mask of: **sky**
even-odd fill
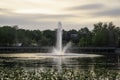
[[[57,28],[57,25],[59,21],[61,21],[63,29],[67,30],[74,29],[79,30],[80,28],[87,27],[90,29],[93,29],[93,24],[100,22],[113,22],[116,26],[120,26],[120,0],[0,0],[0,26],[6,25],[15,26],[13,25],[18,25],[19,28],[34,30],[38,30],[36,29],[42,30],[51,29],[53,30]]]

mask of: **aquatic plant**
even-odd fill
[[[15,67],[17,68],[9,68],[5,67],[7,68],[0,67],[0,80],[120,80],[120,75],[119,71],[114,70],[100,69],[96,69],[92,71],[90,70],[81,70],[77,68],[78,69],[68,69],[66,68],[62,70],[64,71],[58,72],[57,69],[53,69],[47,68],[31,70],[24,70],[26,69]]]

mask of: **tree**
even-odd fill
[[[0,45],[3,46],[12,46],[13,42],[14,44],[15,38],[15,29],[12,27],[8,26],[4,26],[0,28]]]
[[[94,28],[91,32],[87,27],[82,28],[78,31],[73,29],[68,31],[63,30],[63,45],[70,41],[72,41],[72,42],[75,46],[79,45],[77,46],[98,46],[105,47],[103,46],[113,47],[120,46],[120,28],[115,26],[112,22],[108,23],[104,23],[100,22],[96,24],[94,24]],[[46,30],[42,31],[38,30],[30,30],[20,29],[16,26],[1,26],[0,29],[0,46],[12,46],[17,43],[22,43],[22,46],[34,46],[32,45],[41,46],[54,46],[56,43],[56,30]]]
[[[93,44],[96,46],[103,46],[116,47],[117,46],[119,41],[119,38],[120,34],[119,36],[120,32],[120,28],[115,26],[115,24],[114,26],[112,22],[108,23],[100,23],[102,22],[98,23],[94,25],[93,34]]]
[[[42,36],[42,39],[38,41],[40,47],[41,46],[50,46],[51,44],[50,45],[50,40],[44,36]]]
[[[117,46],[118,39],[119,35],[118,36],[119,32],[120,29],[117,27],[111,22],[108,24],[108,28],[109,38],[109,46]]]
[[[105,23],[103,24],[102,22],[98,22],[100,23],[94,24],[93,35],[92,41],[94,46],[107,46],[108,44],[108,35],[107,24]]]
[[[90,30],[86,27],[84,28],[80,28],[82,29],[78,31],[79,39],[79,46],[91,46],[92,40],[92,34]]]
[[[43,31],[43,35],[42,33],[43,37],[44,35],[43,40],[45,37],[48,41],[49,39],[49,45],[53,46],[54,44],[55,46],[56,36],[56,31],[47,30]]]

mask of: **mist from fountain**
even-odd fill
[[[54,48],[52,53],[55,55],[61,56],[60,55],[62,56],[65,55],[66,50],[70,47],[71,47],[71,42],[69,42],[66,46],[62,47],[62,26],[61,22],[58,22],[57,34],[56,39],[57,37],[56,42],[56,47]]]

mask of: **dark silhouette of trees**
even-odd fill
[[[109,38],[108,34],[108,30],[107,27],[108,27],[106,23],[104,24],[100,22],[101,23],[94,24],[93,34],[93,38],[92,41],[94,46],[106,46],[109,39],[107,38]]]
[[[108,23],[104,23],[100,22],[101,23],[94,24],[94,28],[92,32],[93,32],[93,37],[92,41],[94,46],[108,46],[113,47],[114,46],[118,46],[117,43],[118,45],[120,34],[120,28],[115,26],[115,24],[114,26],[112,22],[111,22],[107,24]]]
[[[79,39],[79,46],[91,46],[92,44],[92,32],[86,27],[84,28],[80,28],[82,29],[78,31]]]
[[[4,27],[0,27],[0,45],[5,46],[11,46],[11,44],[13,44],[15,40],[15,28],[13,26],[12,28],[9,26],[2,26]]]
[[[78,31],[73,29],[74,30],[71,30],[67,31],[63,30],[63,45],[67,44],[70,40],[73,44],[73,46],[87,47],[91,46],[100,47],[116,47],[120,46],[120,28],[115,26],[112,22],[108,23],[104,23],[100,22],[95,24],[94,25],[93,31],[92,29],[91,31],[86,27],[82,28],[79,30]],[[38,30],[30,30],[20,29],[16,26],[1,26],[0,29],[0,46],[55,46],[56,40],[56,30],[46,30],[42,31]],[[17,45],[20,44],[22,45]]]

